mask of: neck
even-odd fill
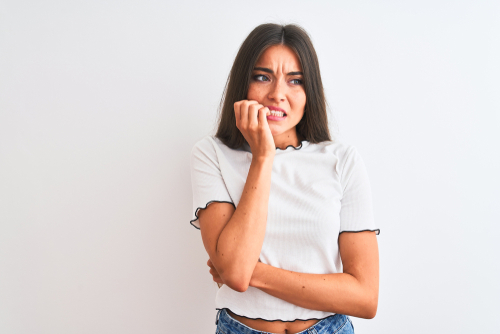
[[[297,147],[300,145],[302,138],[299,137],[295,131],[287,133],[285,133],[275,136],[273,136],[275,144],[276,147],[281,149],[283,150],[290,145]]]

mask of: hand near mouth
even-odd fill
[[[274,157],[276,152],[276,148],[272,134],[266,117],[271,114],[269,108],[253,100],[242,100],[234,103],[234,108],[236,121],[236,125],[250,146],[253,157]]]

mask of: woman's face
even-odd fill
[[[298,57],[289,47],[282,45],[274,45],[265,50],[258,60],[253,71],[247,97],[248,100],[254,100],[267,107],[275,107],[282,110],[286,113],[285,117],[278,120],[274,120],[268,116],[267,120],[273,136],[278,137],[283,140],[296,138],[296,132],[295,127],[299,122],[303,116],[306,102],[306,96],[303,84],[303,77],[302,68]]]

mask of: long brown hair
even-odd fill
[[[268,23],[257,26],[248,36],[242,44],[235,59],[226,83],[219,107],[218,127],[215,136],[230,148],[237,149],[247,142],[235,123],[234,102],[246,99],[253,69],[261,54],[269,47],[275,45],[284,45],[290,47],[297,55],[301,63],[304,79],[304,85],[306,96],[306,103],[303,117],[297,125],[296,129],[299,140],[306,140],[312,143],[317,143],[331,140],[328,125],[326,102],[320,72],[318,59],[312,43],[306,31],[298,25],[291,24],[283,25]]]

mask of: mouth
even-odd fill
[[[282,117],[286,117],[287,115],[286,111],[281,108],[272,106],[268,106],[266,107],[270,110],[271,116]]]

